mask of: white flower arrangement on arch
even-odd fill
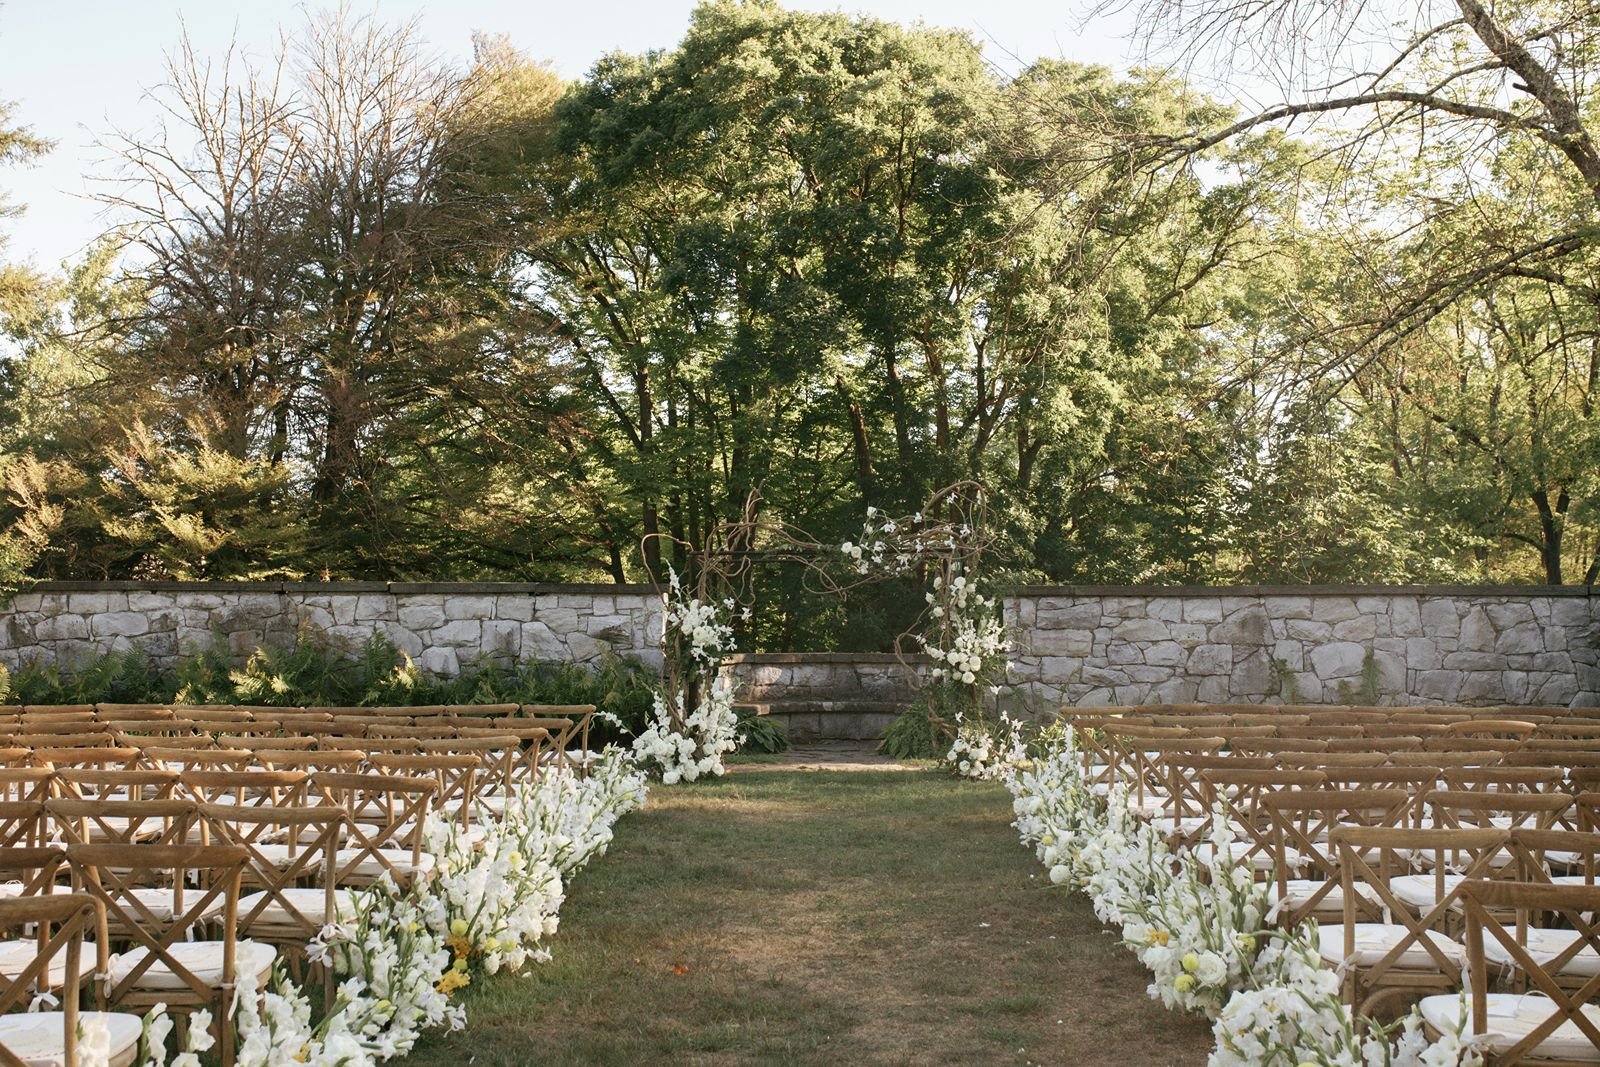
[[[649,724],[633,741],[632,750],[639,766],[654,770],[667,785],[725,774],[724,758],[744,742],[738,734],[733,682],[721,673],[722,661],[734,646],[732,618],[737,605],[731,598],[718,602],[687,595],[676,572],[671,570],[663,614],[664,684],[655,694]]]

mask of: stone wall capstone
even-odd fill
[[[51,582],[18,593],[0,613],[0,662],[15,666],[36,658],[69,666],[97,654],[137,647],[161,669],[170,668],[182,655],[221,641],[240,657],[263,645],[288,645],[300,632],[315,632],[337,648],[352,651],[379,632],[431,673],[450,676],[481,655],[496,659],[594,663],[607,654],[636,657],[659,669],[662,597],[648,586],[481,583],[407,583]]]
[[[1023,589],[1006,601],[1004,612],[1016,638],[1013,679],[1021,683],[1012,703],[1040,709],[1053,705],[1134,705],[1150,703],[1250,703],[1600,706],[1600,590],[1584,587],[1385,587],[1036,587]]]

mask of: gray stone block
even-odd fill
[[[1369,614],[1339,622],[1332,627],[1332,633],[1335,641],[1370,641],[1378,635],[1378,619],[1374,616]]]
[[[1352,597],[1334,597],[1321,596],[1313,598],[1312,617],[1331,625],[1357,617],[1359,613]]]
[[[1460,632],[1461,621],[1455,600],[1431,599],[1423,602],[1420,611],[1424,636],[1457,638]]]
[[[1313,671],[1324,681],[1357,677],[1362,673],[1367,653],[1365,646],[1352,642],[1337,642],[1332,644],[1317,646],[1310,651],[1310,658]]]
[[[1227,675],[1232,672],[1234,652],[1232,646],[1219,644],[1200,645],[1190,652],[1187,664],[1187,673],[1193,676]]]
[[[1545,634],[1535,622],[1528,621],[1511,625],[1500,632],[1494,646],[1496,651],[1505,654],[1535,654],[1546,650]],[[1492,621],[1495,617],[1491,609],[1490,616]]]
[[[111,612],[93,617],[91,624],[92,633],[96,637],[113,637],[117,636],[134,637],[149,633],[149,620],[143,612],[127,612]]]
[[[1144,618],[1121,622],[1113,627],[1111,632],[1113,640],[1126,642],[1167,640],[1171,637],[1168,625],[1160,620]]]
[[[1261,606],[1249,606],[1228,615],[1223,622],[1212,628],[1210,636],[1214,643],[1241,646],[1259,646],[1267,643],[1270,636],[1268,616]]]

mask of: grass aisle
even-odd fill
[[[622,820],[610,852],[579,875],[564,908],[553,960],[519,979],[501,975],[467,992],[468,1030],[424,1040],[405,1067],[457,1065],[850,1064],[1200,1064],[1211,1046],[1207,1023],[1167,1012],[1144,995],[1148,976],[1095,919],[1082,895],[1049,887],[1040,866],[1015,840],[1006,791],[929,772],[806,772],[761,770],[694,785],[655,789],[646,809]]]

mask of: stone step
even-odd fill
[[[783,722],[791,743],[803,743],[819,740],[880,740],[889,726],[909,705],[898,701],[844,700],[820,700],[787,698],[742,706]]]

